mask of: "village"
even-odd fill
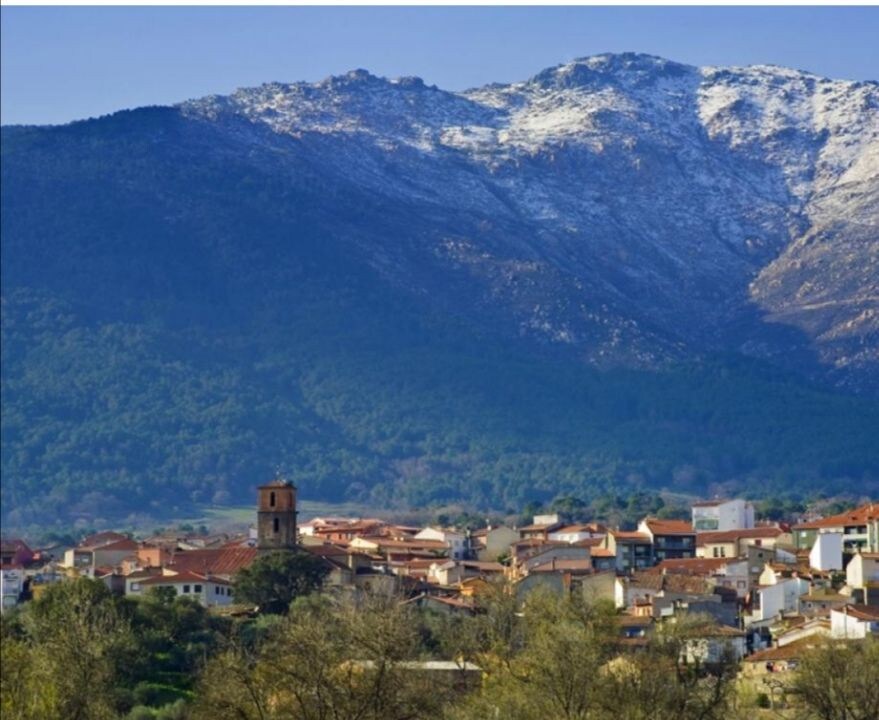
[[[474,613],[480,594],[502,585],[522,603],[535,589],[612,602],[619,612],[621,638],[633,648],[648,644],[657,625],[690,613],[712,618],[688,650],[706,663],[731,650],[748,675],[757,676],[795,669],[799,654],[821,638],[855,640],[879,633],[879,504],[871,502],[841,514],[789,525],[759,521],[750,502],[738,499],[694,502],[691,522],[645,517],[634,531],[614,529],[599,523],[568,523],[557,514],[538,515],[523,527],[489,526],[470,531],[441,527],[409,527],[374,518],[317,517],[297,524],[296,489],[289,481],[277,480],[258,488],[257,524],[245,535],[166,534],[137,539],[113,531],[86,536],[75,548],[33,551],[20,539],[3,539],[1,580],[3,612],[40,594],[49,584],[83,576],[103,581],[112,592],[135,598],[154,588],[168,588],[215,611],[228,613],[256,611],[235,602],[235,575],[263,553],[299,549],[316,556],[326,568],[323,590],[336,593],[378,592],[442,613]]]

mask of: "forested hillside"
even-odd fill
[[[613,363],[515,331],[518,323],[490,304],[465,267],[437,276],[426,237],[479,237],[499,243],[507,227],[479,230],[487,219],[475,211],[444,219],[430,203],[398,203],[321,165],[314,147],[238,121],[217,122],[158,107],[55,128],[4,128],[2,140],[3,419],[2,426],[3,514],[9,524],[123,518],[132,513],[174,514],[193,504],[250,502],[254,486],[281,466],[307,497],[409,507],[461,499],[477,507],[503,509],[570,494],[588,498],[599,492],[651,488],[698,493],[875,492],[879,489],[878,412],[875,401],[822,388],[791,371],[721,349],[687,352],[645,321],[627,347],[626,326],[595,320],[608,342],[621,344]],[[533,303],[544,291],[525,269],[518,302]]]

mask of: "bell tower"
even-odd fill
[[[269,483],[258,487],[257,530],[257,546],[260,551],[291,550],[296,549],[297,531],[296,488],[292,483],[278,477]]]

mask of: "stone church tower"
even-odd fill
[[[257,532],[257,546],[260,551],[291,550],[296,549],[297,533],[296,487],[291,483],[279,477],[267,484],[258,487]]]

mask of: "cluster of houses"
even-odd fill
[[[596,523],[567,522],[557,514],[538,515],[525,527],[489,526],[476,530],[407,526],[376,518],[318,517],[298,525],[295,486],[278,479],[258,489],[257,526],[244,536],[166,533],[137,540],[116,532],[97,533],[61,553],[33,552],[20,540],[2,541],[2,609],[40,593],[48,583],[83,575],[102,580],[115,592],[134,597],[161,586],[223,613],[241,609],[234,596],[235,574],[266,552],[300,549],[313,554],[327,566],[326,588],[336,592],[376,591],[400,594],[404,601],[445,613],[475,613],[480,595],[503,589],[526,601],[529,593],[539,589],[612,601],[620,612],[621,643],[643,647],[660,624],[695,615],[701,618],[688,652],[708,662],[731,650],[754,675],[794,668],[799,654],[822,637],[858,639],[879,633],[879,503],[869,503],[838,515],[808,519],[792,526],[757,521],[752,504],[743,500],[718,500],[693,504],[691,521],[645,518],[631,531]]]

